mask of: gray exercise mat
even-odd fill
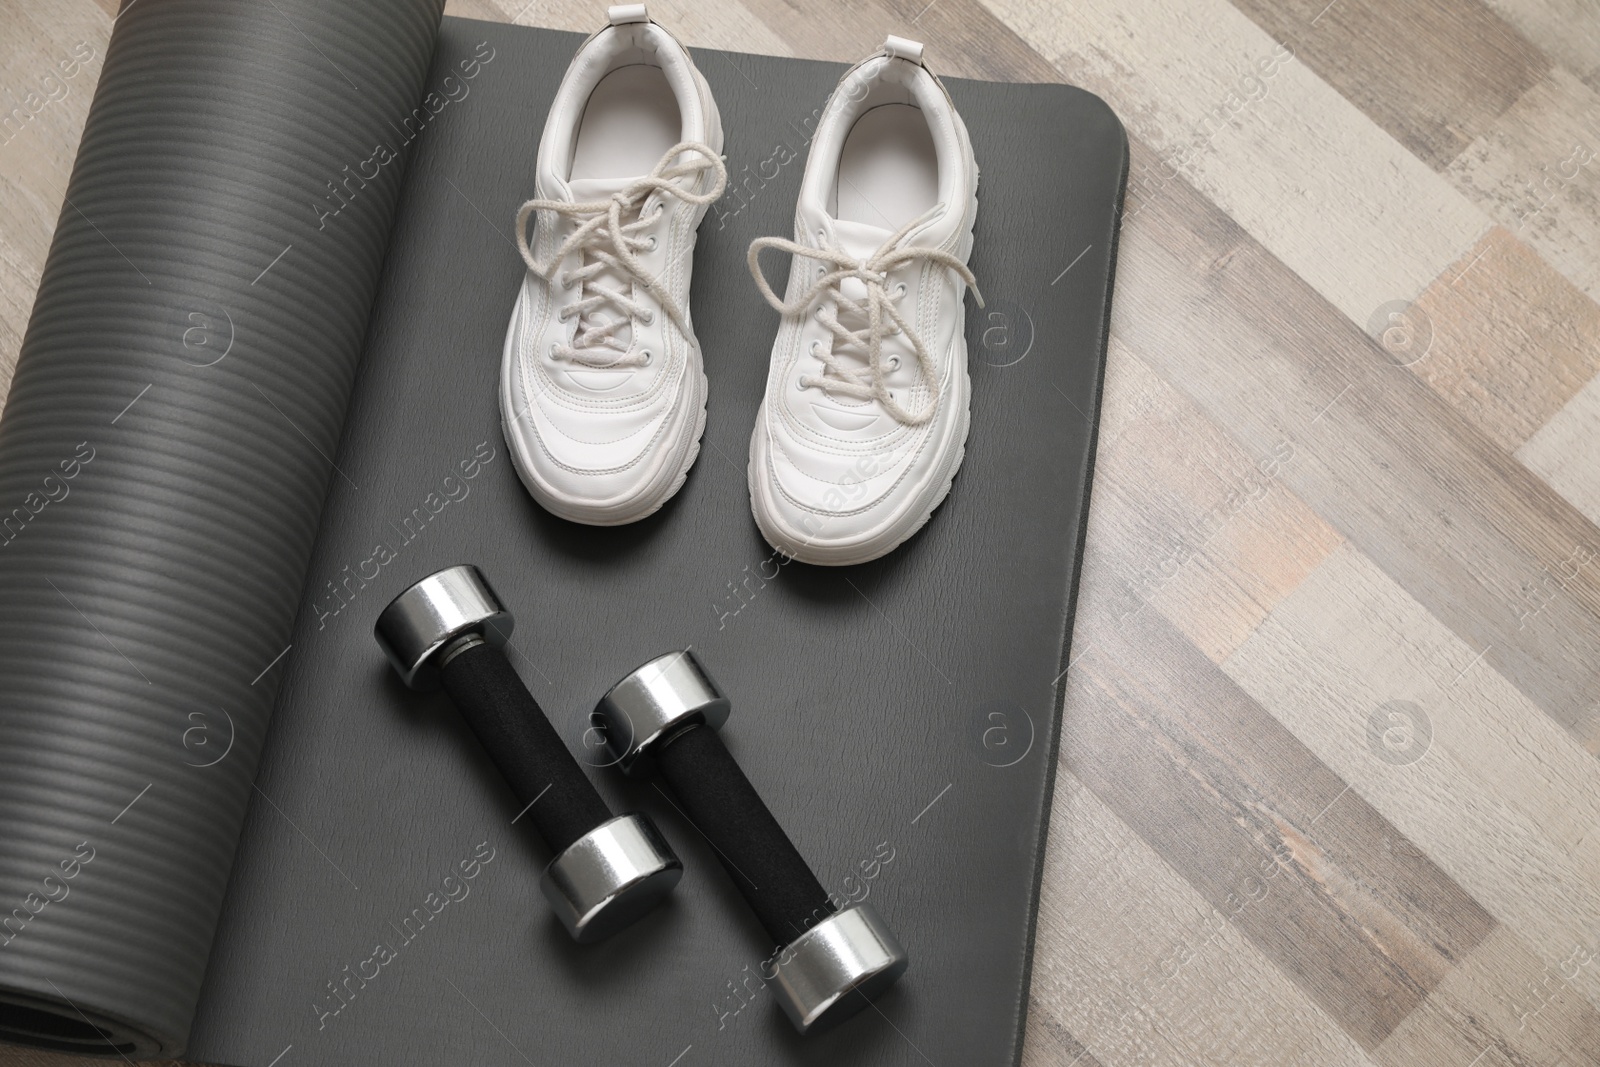
[[[692,309],[712,386],[703,450],[682,492],[655,518],[613,530],[575,526],[542,513],[519,484],[500,435],[495,389],[505,324],[524,269],[511,240],[511,218],[526,195],[545,110],[580,36],[446,19],[432,81],[486,40],[495,58],[417,145],[396,228],[278,709],[251,809],[191,1050],[199,1058],[259,1067],[293,1045],[282,1064],[585,1063],[700,1064],[1005,1064],[1019,1056],[1039,874],[1058,737],[1057,710],[1095,433],[1126,140],[1103,102],[1075,88],[948,81],[983,168],[973,268],[990,303],[968,313],[974,393],[970,446],[952,495],[921,534],[884,560],[852,569],[817,569],[776,558],[751,520],[745,477],[747,446],[777,322],[746,274],[745,249],[755,235],[788,234],[808,138],[841,65],[696,50],[724,115],[732,187],[701,228]],[[758,977],[765,938],[706,845],[658,790],[603,769],[591,773],[614,808],[648,810],[677,847],[688,870],[670,906],[602,946],[574,946],[548,913],[535,882],[548,856],[515,817],[519,807],[442,696],[419,697],[398,685],[369,635],[376,612],[414,579],[457,561],[480,564],[519,619],[512,660],[576,752],[603,762],[585,743],[585,714],[608,685],[648,657],[691,644],[735,701],[724,738],[830,891],[872,901],[908,946],[913,966],[897,988],[837,1031],[801,1040]],[[445,902],[441,881],[482,847],[494,852],[461,899]]]
[[[329,226],[315,212],[346,168],[422,96],[443,0],[139,0],[124,7],[108,49],[0,426],[0,1039],[109,1057],[181,1053],[195,1005],[279,678],[262,670],[289,642],[338,440],[403,176],[402,159],[379,170]],[[208,767],[225,743],[229,759]]]
[[[36,796],[6,785],[24,755],[84,751],[72,774],[97,801],[83,813],[148,849],[156,833],[192,835],[144,865],[132,889],[103,850],[36,923],[108,900],[120,923],[74,929],[81,967],[114,956],[112,976],[95,989],[149,1006],[176,1025],[201,946],[160,972],[147,964],[173,937],[206,938],[205,879],[218,883],[237,840],[187,1057],[241,1067],[296,1064],[1008,1064],[1018,1057],[1098,407],[1127,144],[1119,123],[1097,98],[1063,87],[948,81],[984,169],[972,265],[989,306],[969,310],[974,415],[966,460],[950,497],[923,531],[885,560],[845,571],[784,562],[762,540],[748,511],[746,448],[778,319],[753,289],[743,258],[762,233],[789,235],[805,147],[841,65],[696,50],[727,126],[730,189],[700,231],[693,311],[712,389],[702,454],[679,496],[643,523],[607,530],[573,526],[542,513],[512,471],[498,425],[496,378],[507,317],[523,270],[511,239],[546,109],[580,36],[445,18],[431,71],[413,80],[353,70],[351,37],[399,38],[395,16],[352,1],[273,0],[325,54],[324,74],[387,86],[372,104],[398,121],[424,99],[341,439],[341,395],[316,408],[317,378],[277,347],[274,381],[333,419],[308,423],[307,410],[286,410],[307,436],[242,425],[237,491],[94,532],[74,507],[160,457],[84,466],[59,528],[98,541],[104,564],[81,568],[68,592],[96,620],[107,587],[143,590],[165,607],[159,618],[130,610],[100,639],[40,600],[65,657],[7,617],[0,680],[37,688],[52,677],[87,709],[138,691],[123,678],[103,693],[78,692],[128,666],[158,620],[183,619],[182,640],[162,647],[159,688],[175,685],[189,656],[186,701],[158,697],[146,711],[167,749],[121,752],[97,732],[74,743],[0,704],[0,840],[40,841],[13,867],[0,862],[0,891],[27,894],[34,860],[81,838],[34,833],[48,822]],[[873,1008],[823,1036],[799,1038],[760,978],[766,939],[705,843],[651,784],[589,772],[615,810],[648,810],[683,857],[687,873],[662,911],[600,946],[575,946],[548,912],[536,880],[549,856],[443,697],[405,691],[370,634],[374,617],[411,581],[450,563],[479,564],[518,617],[512,659],[575,752],[597,765],[585,714],[608,685],[645,658],[691,644],[735,702],[723,737],[830,891],[873,903],[906,944],[913,965]],[[370,302],[376,270],[289,274],[258,322],[314,353],[319,300]],[[159,597],[177,568],[154,567],[158,536],[223,540],[192,613],[184,596]],[[261,149],[302,191],[323,184],[320,159],[266,137]],[[14,398],[0,427],[0,489],[25,491]],[[221,62],[195,76],[279,83],[284,36],[243,72]],[[379,209],[323,190],[294,204],[341,212],[311,219],[329,229]],[[378,130],[335,153],[355,167],[405,134]],[[109,420],[127,389],[105,367],[87,369]],[[360,99],[322,81],[298,120]],[[238,557],[244,547],[310,545],[271,568]],[[205,290],[220,305],[257,296],[242,273],[232,288]],[[10,593],[32,579],[0,553],[0,579]],[[213,421],[241,417],[237,395],[202,413]],[[109,821],[158,770],[166,776],[115,823]],[[246,612],[262,623],[246,647],[232,638]],[[24,972],[0,948],[0,988]],[[163,18],[182,0],[141,0]],[[164,782],[182,795],[147,809]]]

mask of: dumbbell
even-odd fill
[[[601,940],[636,921],[669,894],[681,877],[683,866],[647,816],[638,812],[614,817],[503,653],[515,622],[477,567],[456,565],[426,577],[397,596],[378,616],[374,636],[407,687],[425,692],[443,687],[510,787],[554,856],[541,876],[541,890],[572,937],[582,944]]]
[[[617,767],[632,777],[662,774],[688,819],[709,840],[728,874],[778,948],[770,962],[776,998],[801,1034],[822,1030],[854,1014],[900,977],[910,964],[907,954],[875,910],[863,902],[838,909],[718,736],[732,706],[691,651],[656,657],[625,677],[601,699],[592,716]]]

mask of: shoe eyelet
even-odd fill
[[[891,356],[888,361],[891,370],[899,369],[900,364],[900,359],[896,356]]]
[[[654,235],[650,235],[646,244],[646,250],[652,252],[656,250],[658,246],[658,238]]]
[[[653,359],[653,354],[647,350],[642,353],[642,364],[646,366],[650,365]]]
[[[898,299],[904,297],[908,291],[908,287],[904,282],[897,284],[894,294],[895,298]]]
[[[813,339],[808,346],[808,352],[813,356],[817,355],[820,345],[820,341]]]
[[[797,379],[797,391],[804,392],[809,386],[809,380],[803,375]]]
[[[650,326],[655,320],[655,315],[653,310],[648,310],[639,316],[639,320],[643,325]]]
[[[552,342],[549,349],[549,355],[552,360],[559,359],[559,342]]]

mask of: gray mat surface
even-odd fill
[[[288,642],[331,471],[325,458],[338,442],[401,181],[402,163],[386,166],[325,230],[314,209],[340,174],[420,97],[443,0],[272,0],[141,0],[124,9],[107,53],[0,427],[0,1038],[107,1056],[181,1051],[197,996],[280,675],[261,673]],[[226,743],[227,761],[206,767]]]
[[[485,40],[495,57],[417,143],[307,591],[194,1034],[192,1055],[235,1065],[298,1064],[1005,1064],[1019,1055],[1037,889],[1058,734],[1058,703],[1091,467],[1126,145],[1119,123],[1099,99],[1069,87],[948,82],[984,168],[973,265],[990,305],[968,315],[975,390],[970,448],[951,497],[921,534],[885,560],[844,571],[779,563],[748,513],[745,455],[777,319],[756,293],[743,262],[752,237],[789,231],[808,136],[840,65],[697,51],[723,112],[734,187],[702,227],[692,305],[712,387],[704,449],[681,494],[653,519],[617,530],[577,527],[543,514],[518,484],[499,432],[495,383],[505,325],[523,269],[510,239],[512,215],[527,194],[543,114],[579,36],[447,19],[430,83]],[[377,611],[412,580],[456,561],[480,564],[519,617],[512,660],[577,753],[586,754],[583,717],[605,687],[650,655],[692,644],[735,701],[724,737],[830,891],[874,902],[911,951],[911,972],[871,1010],[821,1038],[797,1038],[756,976],[764,938],[705,843],[652,786],[592,772],[613,807],[649,810],[681,853],[688,871],[671,905],[610,942],[573,946],[548,914],[535,883],[547,855],[514,818],[519,807],[442,697],[417,697],[393,679],[369,634]],[[494,853],[452,902],[442,881],[481,847]]]
[[[702,227],[693,308],[712,388],[703,453],[681,494],[652,520],[612,531],[575,527],[543,514],[520,488],[500,438],[494,388],[503,331],[522,269],[509,235],[549,101],[579,36],[448,19],[431,63],[438,0],[137,0],[118,20],[0,432],[0,697],[0,925],[0,1035],[90,1054],[178,1053],[200,1060],[231,1064],[633,1063],[999,1064],[1018,1058],[1064,669],[1092,459],[1126,148],[1120,125],[1097,98],[1067,87],[949,82],[984,171],[973,265],[990,306],[968,312],[974,383],[972,438],[952,495],[925,530],[886,560],[841,572],[784,562],[763,543],[749,514],[743,465],[776,321],[746,275],[743,250],[755,235],[788,233],[808,137],[842,66],[700,51],[725,119],[732,187]],[[536,890],[544,855],[491,766],[444,701],[403,691],[370,640],[372,619],[391,596],[426,572],[464,560],[482,565],[519,617],[513,660],[577,753],[593,762],[584,713],[616,677],[652,654],[692,644],[736,703],[724,738],[824,882],[840,898],[872,900],[913,954],[909,975],[872,1009],[832,1033],[803,1041],[790,1030],[758,976],[765,938],[696,832],[653,787],[592,771],[612,806],[649,810],[689,868],[672,904],[606,945],[573,946]],[[411,142],[409,164],[378,150]]]

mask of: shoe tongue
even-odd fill
[[[640,176],[633,177],[572,179],[567,185],[573,202],[605,200],[638,181]],[[633,341],[631,325],[625,325],[614,334],[611,342],[617,349],[604,344],[595,349],[595,358],[604,362],[632,348]],[[632,279],[618,269],[605,269],[593,276],[589,283],[625,293],[633,291]],[[621,315],[616,307],[606,304],[585,315],[578,325],[578,332],[589,326],[619,319]],[[637,205],[622,215],[624,225],[637,217]]]
[[[866,223],[847,220],[833,220],[834,235],[841,249],[850,255],[861,260],[865,260],[876,254],[883,245],[894,234],[890,230]]]
[[[844,220],[833,220],[832,226],[834,239],[840,249],[853,258],[864,261],[876,254],[887,240],[893,236],[892,231],[866,223]],[[850,300],[861,302],[867,298],[867,288],[859,279],[847,278],[840,285],[840,292]]]
[[[568,182],[568,187],[574,201],[590,201],[606,199],[638,181],[641,176],[615,178],[595,178],[573,179]]]

